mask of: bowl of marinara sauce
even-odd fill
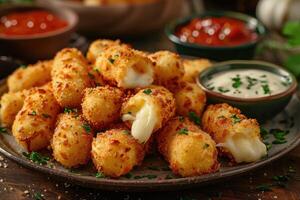
[[[0,8],[0,42],[1,46],[0,50],[2,55],[9,55],[29,61],[52,58],[56,52],[68,45],[71,35],[74,31],[77,23],[77,15],[70,10],[51,7],[16,5],[10,5],[8,6],[4,6]]]
[[[263,24],[253,17],[241,13],[220,11],[208,12],[198,15],[190,16],[186,18],[171,22],[166,28],[166,33],[171,41],[174,43],[177,50],[180,54],[204,57],[216,60],[245,59],[249,59],[253,58],[257,44],[261,41],[266,34],[266,29]]]

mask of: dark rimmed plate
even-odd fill
[[[22,155],[22,150],[15,142],[12,136],[8,134],[0,134],[0,152],[9,158],[24,166],[67,181],[84,186],[107,190],[130,191],[144,191],[175,190],[199,186],[227,179],[250,171],[267,164],[283,156],[296,147],[300,142],[300,124],[294,123],[300,120],[300,113],[297,111],[300,110],[300,104],[298,99],[294,96],[292,100],[284,111],[279,114],[273,119],[266,122],[262,125],[265,129],[278,128],[286,130],[288,129],[290,132],[286,137],[287,142],[283,144],[275,145],[271,148],[267,157],[257,162],[248,164],[242,164],[234,166],[230,166],[227,162],[222,162],[222,166],[219,172],[214,173],[201,176],[182,178],[174,176],[167,167],[167,163],[162,160],[160,156],[156,155],[146,158],[142,166],[135,169],[126,177],[118,178],[120,179],[100,178],[95,177],[96,172],[91,163],[83,168],[71,170],[66,169],[51,159],[47,165],[39,165],[29,161],[26,157]],[[0,84],[0,95],[7,91],[7,86],[3,80]],[[267,141],[270,143],[275,139],[270,135]],[[49,155],[49,152],[42,152],[44,153]]]

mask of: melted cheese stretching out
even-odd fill
[[[258,160],[267,154],[267,150],[265,145],[262,141],[260,135],[260,129],[258,124],[255,119],[247,119],[246,116],[242,115],[238,109],[232,107],[227,104],[217,104],[215,105],[210,105],[207,109],[203,115],[202,120],[203,129],[209,133],[213,138],[216,142],[222,153],[228,156],[238,163],[245,162],[253,162]]]
[[[152,87],[140,90],[137,94],[132,97],[123,105],[122,110],[122,121],[126,122],[127,126],[131,127],[131,135],[141,143],[147,142],[153,133],[163,126],[175,113],[175,101],[172,94],[166,89],[162,87],[158,86],[152,86]]]
[[[144,87],[152,84],[154,75],[153,64],[151,60],[142,54],[128,47],[123,45],[124,46],[112,46],[108,48],[96,59],[95,68],[96,70],[100,71],[105,81],[106,81],[111,85],[127,89],[128,88]]]

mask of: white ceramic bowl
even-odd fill
[[[99,6],[85,6],[79,3],[68,0],[40,0],[40,3],[45,3],[48,5],[53,5],[62,8],[68,8],[73,10],[79,15],[79,20],[78,31],[86,35],[97,36],[131,36],[144,34],[163,27],[167,22],[177,17],[180,13],[180,8],[183,6],[184,0],[161,0],[151,3],[132,5],[127,4]]]

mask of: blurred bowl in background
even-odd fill
[[[178,53],[185,55],[201,57],[219,61],[238,59],[252,59],[254,56],[256,47],[259,42],[263,39],[267,32],[265,26],[259,21],[255,18],[248,15],[242,13],[222,11],[211,11],[200,14],[193,15],[188,17],[173,21],[167,25],[165,31],[170,40],[172,41],[175,46]],[[196,43],[183,42],[175,33],[178,27],[181,27],[187,24],[192,20],[196,18],[205,18],[208,17],[226,17],[243,21],[247,27],[251,28],[258,36],[255,40],[244,43],[238,45],[230,46],[214,46],[204,45]]]
[[[67,8],[71,9],[77,13],[79,17],[78,31],[84,35],[93,36],[108,36],[112,37],[123,36],[134,36],[148,33],[152,31],[163,27],[169,21],[179,16],[181,8],[185,0],[159,0],[149,3],[129,4],[94,6],[86,6],[81,3],[68,0],[40,0],[39,4],[53,5],[62,8]]]
[[[46,6],[24,5],[4,5],[0,7],[0,17],[8,14],[12,12],[38,10],[45,10],[50,12],[62,19],[67,21],[68,25],[63,28],[49,32],[31,35],[19,35],[15,36],[7,35],[0,34],[0,40],[2,55],[10,55],[24,60],[30,62],[42,59],[48,59],[53,57],[57,51],[67,46],[68,46],[71,35],[75,30],[75,28],[78,22],[78,17],[74,12],[67,9],[64,9]]]

